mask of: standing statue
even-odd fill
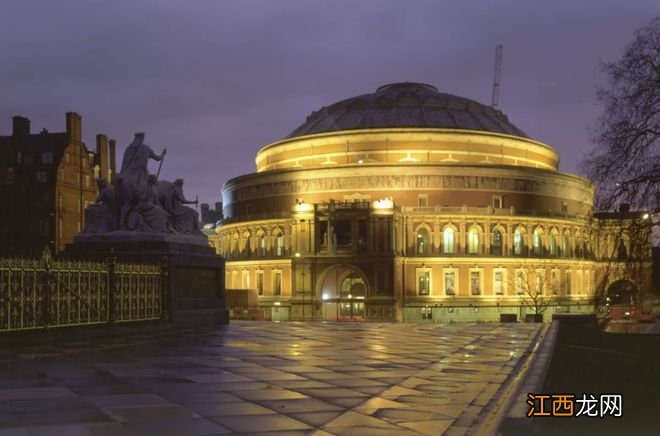
[[[157,161],[162,161],[168,151],[165,148],[160,155],[156,155],[150,147],[143,143],[145,134],[140,132],[135,134],[134,140],[126,149],[124,153],[120,173],[123,185],[121,192],[121,198],[123,203],[131,203],[136,204],[152,197],[151,190],[148,179],[149,175],[148,170],[148,162],[150,158]]]

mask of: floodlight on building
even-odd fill
[[[393,207],[393,200],[390,198],[383,198],[372,202],[372,207],[375,209],[392,209]]]
[[[648,219],[650,215],[648,213],[644,213],[642,216],[642,219],[646,220],[647,219]]]
[[[297,258],[301,257],[301,254],[298,252],[296,252],[294,256]]]
[[[322,300],[326,300],[330,298],[329,297],[325,292],[323,295],[322,293]]]
[[[275,302],[274,303],[275,306],[280,306],[281,304],[281,302],[277,301]]]

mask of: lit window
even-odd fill
[[[456,282],[456,270],[444,270],[444,279],[445,295],[455,295],[457,283]]]
[[[491,254],[494,255],[501,255],[502,253],[502,235],[500,231],[496,229],[493,232],[492,236],[493,240],[492,239]]]
[[[425,307],[427,306],[423,307],[422,306],[421,312],[422,310],[422,320],[431,320],[433,319],[432,312],[432,308],[430,307]]]
[[[556,256],[557,254],[557,244],[556,235],[552,233],[550,235],[550,255],[552,256]]]
[[[234,289],[239,287],[238,278],[238,271],[232,271],[232,288],[234,288]]]
[[[446,228],[443,233],[443,252],[446,254],[452,254],[455,252],[454,239],[454,230],[451,228]]]
[[[518,269],[520,270],[516,270],[516,293],[520,295],[524,293],[526,288],[526,274],[525,270]]]
[[[259,251],[258,255],[262,257],[266,255],[266,240],[265,236],[262,235],[259,240]]]
[[[264,275],[263,271],[257,271],[256,274],[256,280],[258,295],[262,296],[264,292]]]
[[[497,295],[502,295],[504,290],[504,270],[500,269],[495,269],[493,275],[493,285],[494,293]]]
[[[430,270],[426,269],[417,269],[417,289],[418,295],[426,296],[430,294]]]
[[[557,294],[559,293],[559,270],[555,269],[551,271],[551,287],[552,293],[556,295]]]
[[[90,184],[91,180],[90,175],[85,175],[85,187],[88,188],[90,187]]]
[[[514,255],[520,256],[523,252],[523,237],[522,232],[518,229],[516,229],[514,233]]]
[[[282,275],[281,271],[275,271],[277,272],[273,272],[273,294],[276,296],[280,296],[282,292]]]
[[[428,254],[429,236],[428,231],[424,228],[418,229],[416,241],[417,253],[419,255],[423,255]]]
[[[284,238],[281,234],[276,237],[276,255],[279,256],[283,256],[284,254]]]
[[[475,228],[471,228],[468,233],[468,253],[471,254],[478,254],[479,252],[479,234],[477,229]]]
[[[470,271],[470,285],[471,295],[480,295],[481,293],[481,272],[479,271]]]
[[[540,233],[538,229],[535,229],[533,233],[533,252],[535,256],[540,256],[541,254],[541,238]]]

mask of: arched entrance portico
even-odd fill
[[[613,282],[608,286],[607,293],[608,304],[613,305],[625,305],[634,306],[637,302],[638,287],[631,281],[626,279],[621,279]]]
[[[352,265],[343,264],[345,265],[334,265],[329,267],[322,273],[318,293],[321,295],[323,304],[323,320],[342,321],[361,321],[365,319],[365,305],[364,301],[368,294],[368,283],[365,276],[360,269]]]

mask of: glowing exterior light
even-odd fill
[[[363,164],[364,163],[363,159],[359,159],[358,162],[358,164]]]
[[[322,300],[326,300],[330,298],[329,297],[328,295],[324,293],[322,296]]]
[[[643,214],[642,219],[644,219],[645,220],[649,218],[649,214],[648,213],[644,213],[646,214]]]
[[[394,207],[392,198],[383,198],[385,199],[380,199],[372,202],[372,208],[377,209],[391,209]]]
[[[275,306],[280,306],[281,304],[281,302],[277,301],[275,302],[274,303]]]
[[[295,257],[299,258],[300,256],[301,258],[301,254],[298,252],[296,252],[295,255]]]

